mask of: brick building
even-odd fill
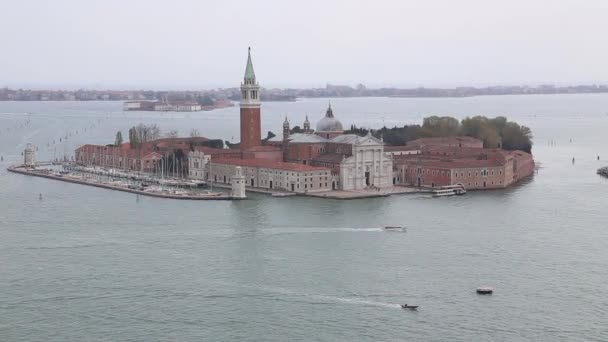
[[[466,189],[488,189],[505,188],[524,178],[534,174],[534,161],[531,155],[522,151],[508,151],[500,149],[489,149],[466,147],[461,148],[452,146],[446,147],[433,145],[431,140],[427,140],[420,154],[402,155],[394,156],[393,160],[395,167],[395,176],[400,184],[432,188],[439,186],[458,184],[464,185]]]

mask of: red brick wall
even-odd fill
[[[261,145],[261,119],[260,108],[240,108],[240,129],[241,137],[240,146],[241,150],[244,150],[253,147]]]
[[[431,187],[443,186],[451,184],[451,171],[448,169],[429,167],[419,167],[415,165],[402,165],[398,167],[400,171],[401,182],[407,184],[416,186]],[[420,179],[420,184],[418,183],[418,179]]]
[[[283,161],[282,155],[282,151],[281,150],[278,150],[274,151],[249,151],[243,152],[243,159],[262,159],[274,161]]]
[[[288,144],[288,152],[286,158],[287,161],[301,162],[305,160],[309,163],[312,159],[318,156],[322,153],[322,149],[324,149],[324,144]]]
[[[490,189],[503,188],[509,185],[509,183],[506,179],[505,172],[505,166],[493,166],[489,167],[461,168],[456,168],[452,170],[453,177],[451,181],[455,184],[460,183],[464,185],[467,190],[480,189]]]

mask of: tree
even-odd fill
[[[160,138],[160,130],[156,124],[146,125],[142,123],[129,129],[129,143],[132,148],[137,148],[141,146],[141,144],[156,140]]]
[[[129,139],[130,147],[133,149],[137,148],[139,145],[139,137],[136,131],[136,129],[135,127],[131,127],[133,128],[129,129]]]
[[[445,117],[431,116],[423,119],[423,123],[422,128],[428,131],[432,135],[430,136],[441,137],[454,136],[459,134],[460,130],[460,123],[457,119],[450,117]]]
[[[506,118],[499,117],[494,119],[489,119],[483,116],[476,116],[472,118],[468,117],[462,120],[461,129],[461,134],[467,136],[473,137],[482,140],[485,148],[495,148],[500,147],[502,143],[500,134],[495,125],[503,125],[503,120],[501,120]]]
[[[190,137],[201,137],[201,136],[200,132],[196,129],[192,129],[190,133]]]
[[[214,104],[214,102],[212,98],[208,95],[198,96],[197,101],[198,103],[203,106],[209,106]]]
[[[267,136],[266,138],[261,140],[262,145],[266,145],[269,140],[276,136],[272,131],[268,131]]]
[[[179,134],[177,130],[172,130],[168,132],[165,135],[166,138],[176,138],[180,135]]]
[[[525,126],[521,126],[514,122],[508,122],[505,127],[502,133],[503,148],[510,150],[522,150],[526,152],[531,153],[532,143],[532,134],[530,129]]]
[[[123,139],[121,131],[118,131],[116,134],[115,142],[114,145],[119,146],[123,144]]]

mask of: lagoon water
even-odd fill
[[[158,199],[7,173],[6,167],[19,161],[26,142],[37,144],[40,161],[58,157],[84,143],[112,143],[117,129],[126,134],[129,127],[140,122],[159,124],[163,130],[177,129],[184,135],[196,127],[205,137],[230,139],[238,136],[238,107],[199,113],[123,113],[117,102],[0,102],[0,210],[0,341],[192,341],[199,340],[304,341],[311,340],[334,341],[608,341],[608,181],[595,174],[597,168],[608,165],[608,94],[481,97],[450,99],[397,99],[375,98],[331,99],[334,112],[344,125],[373,126],[419,123],[427,115],[502,115],[531,127],[535,136],[533,152],[541,167],[534,177],[508,190],[470,192],[466,196],[439,199],[416,195],[349,201],[251,196],[250,200],[238,202],[195,202]],[[307,113],[313,125],[324,113],[328,99],[307,99],[292,103],[263,103],[263,128],[279,134],[285,114],[293,124],[300,124]],[[497,288],[493,296],[477,296],[474,289],[483,284]],[[406,225],[407,233],[384,232],[378,227],[393,224]],[[400,310],[399,303],[420,305],[418,312]]]

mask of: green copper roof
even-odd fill
[[[248,56],[244,79],[251,79],[255,80],[255,73],[254,71],[250,52],[251,48],[249,46],[248,51]]]

